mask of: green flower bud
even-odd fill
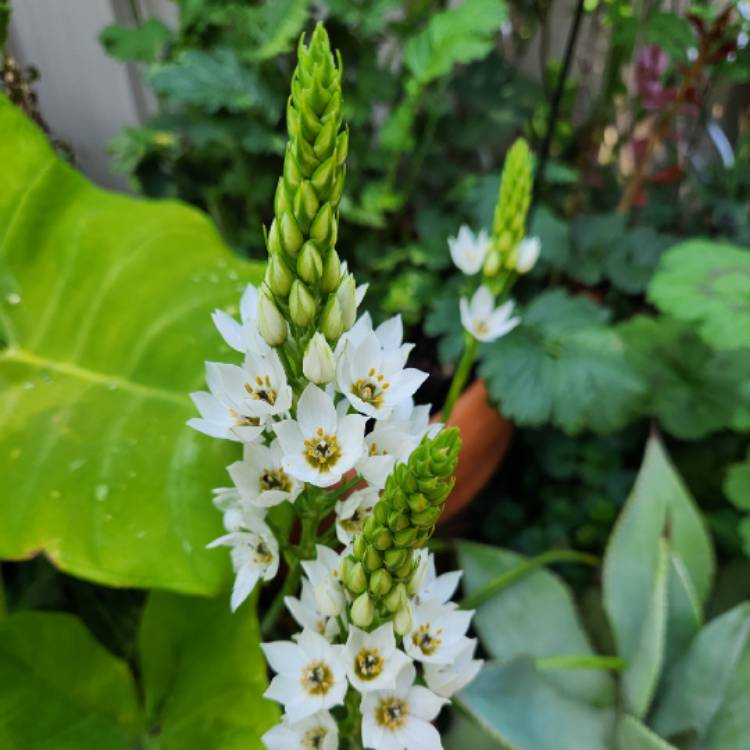
[[[397,635],[403,637],[413,630],[414,626],[414,620],[413,609],[410,602],[407,601],[395,614],[393,622],[394,630]]]
[[[365,568],[368,572],[373,572],[381,567],[383,563],[382,555],[372,546],[368,546],[367,550],[364,556],[363,561]]]
[[[269,293],[265,289],[260,292],[258,303],[258,328],[261,335],[269,346],[276,347],[284,343],[288,334],[288,324],[279,311]]]
[[[299,276],[302,280],[311,285],[317,283],[323,275],[323,264],[319,253],[313,241],[307,241],[303,247],[297,259],[296,269]]]
[[[352,623],[356,626],[362,628],[368,628],[374,619],[375,612],[373,603],[367,593],[362,593],[357,597],[352,605],[350,615]]]
[[[396,612],[408,603],[408,599],[405,587],[403,583],[400,583],[395,586],[392,589],[384,599],[385,608],[392,613]]]
[[[354,557],[358,560],[362,560],[366,552],[367,548],[367,541],[363,535],[359,535],[355,538],[352,549]]]
[[[303,359],[303,374],[309,381],[318,385],[323,385],[332,381],[335,376],[335,363],[333,353],[325,338],[320,332],[316,332],[308,343]]]
[[[275,218],[272,223],[266,239],[266,244],[268,252],[270,256],[282,254],[283,252],[283,246],[280,233],[279,223]]]
[[[279,254],[273,254],[270,258],[266,272],[266,282],[275,296],[284,300],[288,295],[294,278],[286,263]]]
[[[408,557],[408,550],[394,547],[385,551],[383,559],[387,568],[390,570],[396,570],[402,566],[404,562]]]
[[[319,208],[319,201],[314,188],[310,181],[303,180],[298,188],[294,198],[294,213],[300,228],[304,231],[308,229]]]
[[[392,578],[389,572],[382,567],[374,572],[370,578],[369,587],[370,591],[376,596],[381,597],[387,594],[390,590],[392,586]]]
[[[322,292],[327,293],[333,292],[337,289],[341,279],[341,263],[338,254],[332,247],[326,255],[323,264],[323,269],[320,281],[320,287]]]
[[[353,594],[361,594],[366,590],[368,583],[367,575],[362,564],[360,563],[356,563],[351,566],[347,576],[344,579],[346,585]]]
[[[294,217],[291,212],[286,212],[280,216],[279,228],[281,243],[286,253],[290,255],[296,255],[303,242],[304,238]]]
[[[336,294],[340,306],[344,330],[349,330],[353,325],[356,319],[357,308],[356,299],[356,286],[354,278],[351,273],[347,273],[339,284]]]
[[[335,224],[336,222],[330,203],[324,203],[317,213],[309,229],[310,236],[321,244],[329,244],[335,236],[336,230]]]
[[[319,328],[329,342],[334,343],[340,337],[343,332],[343,320],[338,300],[336,295],[330,294],[322,313],[320,320]]]
[[[386,528],[380,527],[372,540],[373,545],[380,551],[388,549],[393,543],[393,538],[390,531]]]
[[[292,322],[297,325],[303,327],[309,325],[314,320],[316,309],[316,304],[313,297],[305,285],[300,280],[295,280],[292,285],[289,297],[289,312]]]
[[[483,274],[488,277],[495,276],[501,268],[502,262],[501,255],[495,248],[491,248],[486,257],[483,267]]]
[[[286,212],[291,211],[293,207],[286,190],[284,178],[279,178],[274,198],[274,212],[278,217]]]

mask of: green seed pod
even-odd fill
[[[289,312],[292,322],[297,325],[303,327],[309,325],[314,320],[316,309],[316,304],[314,299],[307,287],[300,280],[295,280],[292,285],[289,296]]]

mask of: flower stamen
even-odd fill
[[[384,661],[377,648],[362,648],[355,657],[355,672],[359,678],[366,681],[374,679],[380,675],[384,667]]]
[[[244,384],[244,388],[251,397],[256,400],[260,400],[264,401],[270,405],[274,405],[277,398],[277,390],[273,388],[269,376],[267,375],[263,378],[256,376],[255,381],[255,387],[248,383]]]
[[[336,465],[341,455],[341,448],[335,434],[331,435],[326,434],[322,428],[318,428],[315,437],[304,440],[304,454],[307,461],[315,470],[327,471]]]
[[[375,713],[376,720],[379,725],[391,731],[401,728],[406,724],[409,712],[409,705],[402,699],[394,696],[381,699],[378,704]]]
[[[439,637],[443,632],[442,628],[438,629],[434,635],[430,631],[430,625],[423,622],[412,636],[412,640],[415,646],[419,648],[425,656],[430,656],[437,650],[442,643],[442,639]]]
[[[319,696],[326,695],[333,686],[334,680],[332,671],[328,665],[322,661],[308,663],[303,669],[300,681],[304,691],[309,695],[314,696]]]

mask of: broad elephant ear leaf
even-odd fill
[[[210,488],[226,482],[224,467],[237,455],[236,447],[199,436],[184,425],[194,411],[187,394],[201,387],[204,361],[228,356],[208,315],[216,306],[230,310],[247,281],[259,282],[262,269],[233,257],[203,215],[178,203],[135,200],[97,189],[56,156],[41,132],[4,98],[0,98],[0,157],[4,183],[0,196],[0,474],[4,491],[0,509],[0,559],[22,559],[43,551],[61,570],[108,585],[158,587],[199,594],[218,593],[227,574],[225,556],[204,551],[205,544],[220,533],[220,518],[210,503]]]

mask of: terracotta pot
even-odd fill
[[[456,484],[447,501],[440,519],[441,525],[467,507],[494,474],[506,454],[513,431],[513,423],[506,419],[490,404],[485,384],[478,378],[457,400],[447,424],[460,427],[462,443],[456,475]],[[433,421],[440,421],[442,416],[438,413]]]

